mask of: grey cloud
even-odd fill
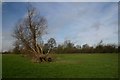
[[[94,23],[91,27],[92,28],[96,29],[94,30],[99,30],[102,24],[99,22]]]

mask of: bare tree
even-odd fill
[[[16,39],[16,41],[18,41],[22,47],[23,52],[27,54],[32,55],[32,57],[37,58],[35,59],[39,59],[40,57],[43,53],[43,42],[42,37],[45,33],[46,35],[47,22],[45,18],[41,16],[40,15],[37,10],[37,9],[32,6],[29,4],[27,8],[27,12],[26,16],[17,23],[15,28],[14,30],[13,37],[17,38]]]

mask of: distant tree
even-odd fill
[[[49,49],[48,50],[47,54],[49,54],[51,50],[55,47],[56,47],[56,40],[53,38],[51,38],[49,39],[47,44]]]
[[[64,46],[60,44],[57,46],[56,53],[61,53],[61,55],[64,51]]]
[[[103,41],[102,39],[98,44],[98,45],[102,45]]]
[[[65,40],[63,45],[64,47],[64,52],[67,53],[73,53],[74,51],[74,43],[69,40]]]
[[[69,48],[69,49],[74,47],[74,43],[73,43],[69,40],[65,40],[64,42],[64,46],[65,48]]]
[[[105,45],[103,49],[104,49],[104,53],[108,53],[106,52],[112,53],[116,53],[117,52],[116,49],[116,45],[114,44],[108,44],[106,45]]]
[[[80,45],[76,45],[77,50],[78,49],[81,49],[81,46]]]
[[[88,53],[90,48],[91,47],[87,44],[84,44],[82,47],[82,53]]]
[[[94,51],[99,53],[104,52],[103,49],[104,47],[102,39],[97,45]]]
[[[89,45],[87,44],[85,44],[81,47],[84,48],[89,48]]]

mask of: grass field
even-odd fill
[[[23,57],[19,55],[11,54],[5,54],[7,55],[3,55],[3,78],[22,78],[20,77],[29,78],[117,78],[118,76],[118,54],[55,54],[56,58],[56,60],[54,62],[48,63],[47,62],[38,64],[39,63],[33,63],[27,58]]]

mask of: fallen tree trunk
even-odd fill
[[[39,57],[39,58],[41,62],[45,61],[50,62],[52,61],[52,58],[49,54],[49,52],[45,54],[43,51],[44,54],[40,54]]]

